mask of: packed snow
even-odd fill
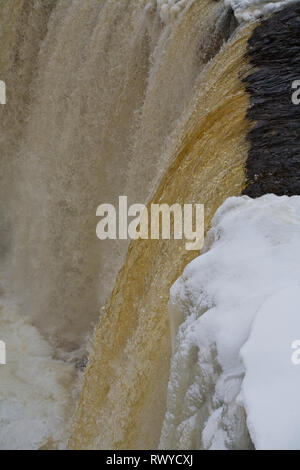
[[[168,392],[168,404],[159,447],[168,449],[300,449],[300,406],[296,396],[300,385],[300,263],[300,197],[266,195],[257,199],[251,199],[246,196],[228,199],[216,213],[206,240],[204,253],[188,265],[184,272],[171,289],[170,311],[174,348]]]
[[[225,5],[230,6],[233,10],[238,21],[242,23],[243,22],[253,21],[259,18],[265,17],[275,12],[280,10],[289,4],[298,2],[300,0],[275,0],[271,1],[261,0],[224,0]],[[147,11],[152,11],[156,10],[159,14],[162,22],[166,24],[171,22],[177,18],[180,13],[192,4],[196,0],[152,0],[147,3],[146,8]]]
[[[249,339],[241,352],[246,371],[242,389],[243,402],[247,412],[247,421],[256,449],[266,449],[270,450],[285,449],[300,449],[300,414],[299,397],[300,373],[300,279],[299,283],[280,291],[268,299],[256,314]]]

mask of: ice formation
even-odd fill
[[[295,3],[300,0],[275,0],[271,1],[261,0],[224,0],[224,3],[232,8],[238,21],[243,22],[252,21],[269,15],[284,8],[287,4]],[[196,0],[151,0],[146,7],[147,10],[157,9],[157,10],[163,23],[168,23],[177,18],[178,14],[195,1]]]
[[[273,13],[280,10],[289,4],[295,3],[300,0],[275,0],[271,1],[261,0],[225,0],[225,4],[231,6],[235,13],[236,18],[240,22],[252,21],[260,18],[268,16]]]
[[[300,449],[299,433],[300,411],[296,394],[300,384],[300,370],[292,361],[291,344],[300,337],[300,293],[300,197],[266,195],[257,199],[251,199],[246,196],[228,199],[216,213],[206,242],[205,253],[190,263],[171,289],[170,316],[175,310],[174,330],[183,317],[175,340],[168,394],[168,405],[160,443],[161,448],[197,449],[244,449],[254,447],[260,449]]]

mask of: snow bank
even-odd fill
[[[258,448],[300,448],[299,430],[300,406],[296,399],[296,391],[300,384],[300,369],[291,360],[292,353],[291,342],[300,338],[300,323],[296,313],[300,311],[298,287],[294,285],[300,283],[300,197],[279,197],[268,195],[255,200],[245,197],[229,198],[218,211],[206,240],[205,253],[190,263],[171,290],[170,315],[175,311],[174,331],[181,313],[182,321],[175,339],[168,394],[168,405],[160,443],[160,448],[199,449],[249,449],[254,445]]]
[[[300,449],[300,408],[299,399],[300,377],[300,366],[293,363],[291,357],[293,352],[292,344],[300,338],[300,283],[281,291],[269,298],[258,312],[255,318],[249,340],[242,349],[242,358],[246,369],[246,373],[242,388],[243,401],[247,411],[247,422],[256,448],[272,450],[281,449]],[[299,343],[295,354],[299,356]]]
[[[246,22],[255,20],[262,17],[268,16],[273,13],[280,10],[289,4],[298,2],[300,0],[275,0],[271,1],[261,0],[224,0],[225,5],[229,6],[234,10],[236,18],[240,22]],[[152,0],[147,3],[146,10],[157,10],[163,23],[168,23],[176,19],[183,10],[192,4],[196,0]]]
[[[57,447],[65,445],[66,431],[70,415],[72,395],[71,391],[75,375],[73,366],[53,359],[53,352],[49,345],[40,335],[38,331],[21,317],[15,305],[7,303],[0,308],[0,339],[6,343],[6,365],[0,365],[0,449],[6,450],[25,449],[38,449],[42,447]]]

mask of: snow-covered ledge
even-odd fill
[[[205,252],[187,266],[184,272],[171,289],[170,314],[176,312],[173,325],[173,334],[177,333],[175,340],[168,393],[168,405],[160,445],[163,449],[242,449],[251,448],[254,444],[257,449],[300,449],[300,409],[297,395],[300,384],[300,367],[293,360],[297,351],[292,348],[300,338],[300,197],[266,195],[257,199],[251,199],[246,196],[228,199],[217,212],[206,241]]]

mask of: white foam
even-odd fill
[[[163,23],[167,24],[175,20],[182,11],[188,6],[192,4],[195,0],[152,0],[146,4],[146,11],[151,11],[156,10],[158,13]]]
[[[53,351],[47,342],[42,338],[37,329],[32,326],[19,314],[16,305],[7,303],[0,308],[1,325],[0,330],[0,337],[6,346],[6,365],[0,365],[0,449],[8,450],[25,449],[38,449],[44,446],[56,447],[60,448],[66,445],[67,428],[69,424],[72,396],[71,391],[75,375],[73,366],[57,360],[53,359]]]

